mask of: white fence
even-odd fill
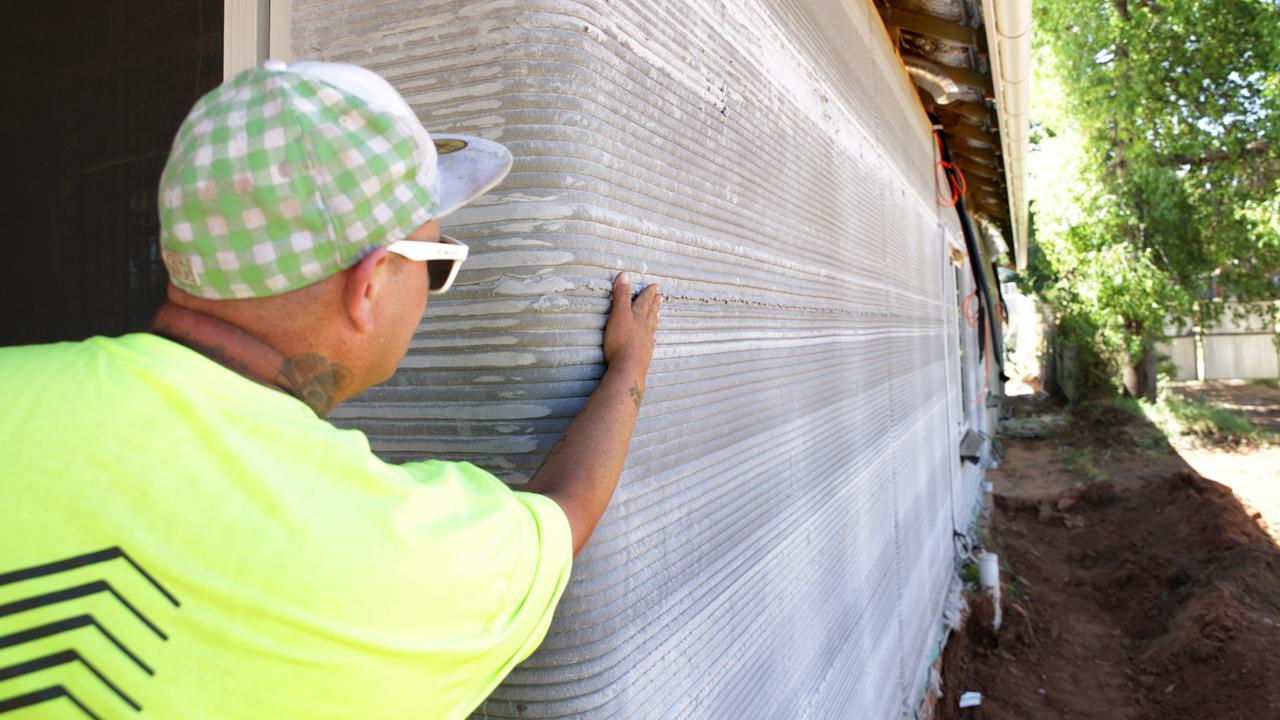
[[[1159,349],[1168,356],[1175,369],[1175,380],[1258,379],[1280,378],[1280,354],[1275,341],[1280,330],[1266,314],[1259,311],[1237,313],[1238,308],[1229,308],[1218,321],[1205,327],[1188,329],[1184,334],[1169,338]]]

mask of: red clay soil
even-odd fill
[[[1174,456],[1111,448],[1097,453],[1096,465],[1113,479],[1086,483],[1076,464],[1065,462],[1060,440],[1009,440],[1006,462],[990,475],[997,487],[991,521],[992,542],[1001,557],[1005,604],[1003,630],[993,636],[979,606],[945,649],[943,671],[944,694],[937,711],[942,720],[1068,718],[1179,720],[1280,719],[1280,549],[1227,487],[1198,476]],[[970,690],[983,693],[981,706],[958,709],[959,694]]]

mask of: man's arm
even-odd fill
[[[654,336],[662,298],[657,284],[650,284],[633,302],[627,273],[619,273],[614,282],[612,310],[605,329],[603,345],[607,371],[583,410],[571,423],[534,476],[522,489],[551,497],[565,511],[572,533],[575,558],[584,547],[608,505],[620,476],[643,396],[646,376],[655,343]]]

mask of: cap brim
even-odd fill
[[[436,148],[440,195],[434,218],[443,217],[472,201],[498,184],[508,173],[512,164],[512,155],[505,147],[497,143],[472,136],[445,134],[431,134]]]

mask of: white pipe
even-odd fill
[[[985,590],[999,589],[999,558],[997,554],[993,553],[983,553],[978,557],[979,567],[979,583],[981,588]]]
[[[1007,38],[1002,36],[999,41],[1001,57],[1001,76],[1004,81],[1013,84],[1025,82],[1029,77],[1030,34],[1028,33],[1014,38]]]
[[[992,631],[998,632],[1002,623],[1002,610],[1001,587],[999,579],[999,560],[997,554],[985,552],[978,556],[979,572],[979,584],[982,592],[991,599],[993,608]]]
[[[1026,34],[1031,26],[1032,17],[1030,0],[1021,1],[1017,0],[1001,0],[996,9],[996,27],[999,34],[1005,37],[1015,37]]]
[[[1003,113],[1006,117],[1021,116],[1025,115],[1026,109],[1029,105],[1029,98],[1028,94],[1029,88],[1027,83],[1020,83],[1016,84],[1002,84],[1000,93],[1004,102],[1004,106],[1009,109]]]

